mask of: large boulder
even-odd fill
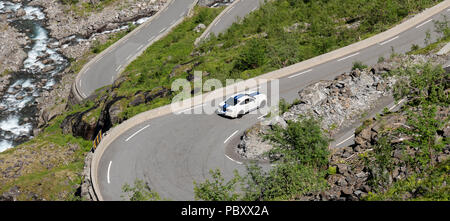
[[[61,125],[61,128],[64,134],[72,134],[77,137],[81,137],[87,140],[93,140],[96,135],[98,131],[97,120],[94,114],[95,112],[95,108],[92,108],[83,112],[79,112],[68,116],[64,119]]]

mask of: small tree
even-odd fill
[[[239,199],[240,195],[236,191],[236,185],[240,180],[241,178],[236,170],[235,172],[235,176],[229,181],[225,183],[224,179],[219,169],[214,170],[216,171],[210,170],[210,174],[212,177],[211,181],[208,179],[203,183],[198,184],[198,183],[194,181],[194,191],[196,200],[217,201],[234,201]]]
[[[245,44],[247,44],[241,52],[237,61],[235,65],[235,68],[241,71],[258,68],[264,64],[266,60],[266,50],[267,46],[264,40],[258,39],[251,39]]]
[[[124,200],[137,201],[155,201],[162,200],[157,192],[152,191],[148,184],[146,183],[142,180],[136,179],[134,183],[134,186],[130,186],[130,185],[126,183],[122,188],[122,191],[127,195],[123,195],[121,196]]]
[[[324,135],[320,126],[320,122],[312,117],[306,117],[302,116],[296,121],[287,121],[288,125],[286,129],[284,129],[278,126],[274,126],[274,131],[266,137],[275,143],[277,146],[269,152],[269,156],[274,160],[280,159],[280,156],[285,158],[284,160],[292,161],[293,162],[298,161],[302,164],[312,166],[322,167],[327,165],[329,153],[328,147],[330,139]]]

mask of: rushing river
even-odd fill
[[[15,27],[18,31],[26,34],[32,42],[24,47],[27,57],[23,62],[23,66],[21,70],[12,74],[11,82],[4,96],[0,98],[0,106],[7,108],[0,113],[0,152],[24,142],[31,138],[35,127],[37,123],[35,119],[37,111],[35,99],[45,90],[50,90],[57,80],[57,74],[61,72],[67,67],[68,63],[67,59],[57,51],[58,41],[49,37],[48,32],[45,28],[45,15],[41,8],[27,5],[27,2],[17,3],[0,0],[0,14],[7,14],[9,25]],[[14,16],[19,9],[25,10],[25,15],[18,18]]]

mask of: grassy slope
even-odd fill
[[[85,103],[71,107],[71,110],[56,118],[49,123],[50,126],[43,132],[31,140],[7,151],[0,153],[0,194],[8,191],[14,186],[18,187],[21,192],[19,196],[19,200],[33,200],[36,196],[38,199],[55,200],[80,200],[80,198],[74,196],[82,179],[81,175],[84,165],[85,154],[92,148],[92,142],[80,138],[76,138],[71,135],[64,135],[61,130],[60,126],[64,118],[74,113],[87,110],[94,106],[94,102],[85,102]],[[77,73],[80,71],[84,64],[88,62],[91,57],[103,50],[130,31],[124,31],[111,36],[108,41],[103,44],[95,45],[92,49],[84,58],[71,63],[70,72]],[[178,33],[179,36],[186,37],[185,47],[192,46],[193,41],[202,33],[196,33],[188,36],[181,33],[193,28],[191,23],[197,16],[193,18],[189,19],[178,27],[173,33]],[[200,11],[204,11],[208,14],[204,21],[209,24],[222,9],[204,9],[196,9],[196,13]],[[99,115],[99,109],[95,109],[95,115]],[[154,48],[149,53],[157,54]],[[172,47],[180,47],[179,43]],[[159,45],[156,50],[160,49],[161,45]]]
[[[240,23],[234,24],[225,34],[215,37],[196,48],[191,45],[198,34],[191,31],[199,21],[184,23],[178,27],[170,35],[156,43],[126,68],[122,75],[127,77],[127,81],[121,85],[118,91],[120,95],[130,96],[140,90],[145,91],[161,85],[170,88],[170,84],[177,78],[183,78],[187,76],[186,70],[196,69],[209,74],[204,80],[215,77],[225,83],[225,79],[246,79],[284,67],[356,42],[390,28],[408,16],[440,2],[439,0],[407,1],[357,0],[310,1],[308,4],[301,1],[281,0],[268,3],[259,10],[252,13]],[[170,103],[171,97],[158,99],[148,104],[126,108],[124,117],[129,118],[141,112]],[[296,31],[288,32],[284,30],[296,23],[300,24]],[[200,20],[204,20],[205,15],[196,18]],[[353,25],[355,28],[348,28],[347,25]],[[169,77],[170,73],[176,77]]]

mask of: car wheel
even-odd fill
[[[264,100],[263,100],[258,107],[258,109],[264,107],[266,105],[266,101]]]
[[[241,118],[245,113],[242,111],[238,113],[237,118]]]

